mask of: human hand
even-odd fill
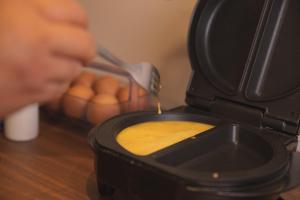
[[[33,102],[44,102],[58,95],[68,85],[71,80],[79,74],[82,66],[93,58],[95,54],[95,48],[93,39],[87,29],[88,25],[88,21],[86,15],[80,6],[74,0],[1,0],[0,5],[0,95],[1,100],[0,115],[1,116],[17,108]]]

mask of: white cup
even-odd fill
[[[39,130],[39,113],[38,104],[33,104],[23,108],[16,112],[11,114],[5,118],[4,123],[4,127],[5,131],[4,131],[6,138],[7,138],[13,141],[18,141],[20,142],[25,141],[29,141],[34,139],[38,136]]]

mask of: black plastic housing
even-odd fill
[[[201,199],[205,197],[207,200],[222,199],[272,199],[282,192],[294,187],[299,183],[300,167],[297,155],[288,150],[289,145],[297,142],[293,138],[275,131],[255,128],[256,127],[221,120],[207,115],[193,114],[189,107],[180,110],[158,115],[154,113],[141,112],[124,115],[114,118],[97,127],[91,132],[89,140],[95,153],[95,160],[99,189],[102,194],[111,194],[122,197],[119,199],[136,199],[149,200],[154,198],[167,200],[176,199]],[[134,124],[158,120],[172,120],[195,121],[213,124],[217,127],[199,136],[195,139],[188,139],[170,147],[147,156],[135,156],[121,147],[115,139],[121,130]],[[212,175],[216,172],[220,175],[217,179]],[[176,192],[169,192],[176,189]]]
[[[300,41],[300,2],[296,0],[203,0],[198,3],[191,26],[189,41],[189,53],[193,69],[193,75],[187,95],[187,103],[192,106],[210,109],[214,112],[224,114],[222,110],[214,110],[219,102],[227,101],[242,105],[253,110],[256,110],[262,114],[262,120],[255,126],[268,126],[268,123],[263,124],[263,119],[277,121],[279,130],[293,134],[298,134],[299,130],[300,108]],[[235,113],[231,115],[227,116],[237,120],[241,117]]]
[[[191,25],[189,39],[189,53],[193,72],[186,99],[188,106],[178,108],[160,115],[152,112],[140,112],[117,116],[94,128],[90,134],[89,141],[95,154],[95,166],[100,194],[123,200],[223,200],[276,200],[281,193],[300,185],[300,156],[294,152],[297,142],[300,114],[300,49],[300,0],[201,0],[197,4]],[[216,127],[194,138],[188,139],[147,156],[136,156],[122,148],[116,141],[116,137],[123,129],[138,123],[165,120],[195,121],[215,125]]]

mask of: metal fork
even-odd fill
[[[159,92],[161,88],[160,80],[160,76],[159,72],[155,66],[149,63],[130,64],[126,63],[119,58],[112,54],[110,51],[105,48],[101,47],[100,46],[97,50],[98,55],[100,56],[111,63],[117,66],[121,67],[129,73],[134,81],[146,90],[150,92],[153,95],[158,96]]]

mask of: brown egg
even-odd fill
[[[84,116],[87,106],[88,102],[94,95],[94,93],[92,89],[83,85],[76,85],[69,89],[64,96],[63,101],[63,109],[65,114],[69,117],[76,118],[80,118]]]
[[[72,84],[73,86],[78,85],[83,85],[87,87],[92,87],[92,86],[94,83],[96,79],[96,76],[93,72],[85,71],[83,72],[74,80]]]
[[[138,94],[141,98],[141,96],[146,96],[147,94],[146,90],[141,87],[139,87]]]
[[[100,78],[95,82],[94,86],[94,90],[95,90],[97,94],[105,94],[116,95],[119,89],[119,83],[117,79],[113,77],[108,75],[109,76],[104,76]]]
[[[147,105],[148,100],[147,95],[145,90],[139,86],[135,84],[133,84],[131,90],[131,94],[130,91],[130,86],[128,85],[120,89],[117,94],[117,97],[121,104],[122,110],[122,112],[128,112],[140,110],[143,110]]]
[[[140,87],[139,86],[138,95],[138,99],[139,109],[141,110],[145,110],[149,105],[149,96],[146,91],[146,90]]]
[[[97,124],[102,122],[120,113],[120,110],[119,103],[116,97],[111,95],[105,94],[99,94],[92,98],[87,111],[87,118],[89,122],[93,124]]]
[[[117,97],[120,103],[123,103],[128,101],[129,99],[129,87],[127,86],[120,88],[117,94]]]

